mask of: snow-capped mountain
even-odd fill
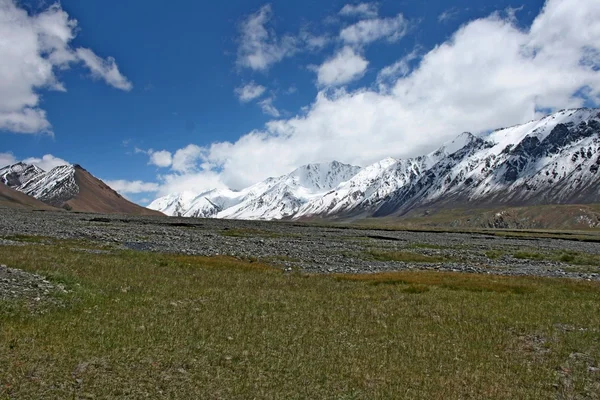
[[[260,219],[264,220],[288,218],[294,216],[302,206],[312,199],[319,197],[351,178],[359,171],[359,167],[348,165],[334,161],[330,163],[304,165],[289,174],[275,178],[271,178],[240,191],[222,190],[216,190],[195,195],[190,192],[169,195],[158,199],[151,203],[148,208],[160,211],[168,215],[177,216],[210,217],[240,219]]]
[[[433,166],[426,174],[390,195],[375,212],[376,216],[404,213],[415,207],[437,204],[442,206],[472,203],[476,205],[524,205],[599,202],[600,198],[600,177],[597,173],[600,162],[600,110],[596,109],[562,110],[540,120],[509,128],[501,129],[479,138]]]
[[[600,202],[600,109],[575,109],[560,111],[539,120],[477,136],[465,132],[428,155],[404,160],[388,158],[361,169],[336,162],[303,166],[283,177],[268,179],[241,191],[213,191],[199,194],[187,193],[170,195],[155,201],[149,207],[163,212],[168,215],[246,219],[269,219],[323,217],[331,218],[342,217],[400,215],[418,207],[431,207],[505,205],[522,205]]]
[[[47,172],[40,173],[33,177],[16,189],[45,203],[56,207],[60,207],[66,202],[77,195],[79,192],[79,188],[75,180],[75,167],[72,165],[63,165],[55,168]]]
[[[10,188],[29,196],[32,200],[36,199],[50,206],[70,210],[87,212],[132,214],[143,215],[163,215],[158,212],[144,208],[125,199],[101,181],[93,176],[79,165],[69,165],[59,166],[47,172],[33,165],[18,163],[1,169],[0,175],[1,182]]]
[[[334,190],[327,193],[323,197],[316,198],[304,205],[298,212],[296,217],[325,216],[339,216],[364,210],[369,210],[385,199],[392,193],[416,180],[438,162],[468,145],[477,139],[471,133],[464,133],[454,140],[446,143],[436,151],[424,156],[405,160],[388,158],[364,168],[349,180],[341,184]]]
[[[15,164],[7,166],[1,169],[0,170],[0,181],[6,185],[13,188],[20,186],[24,184],[31,179],[45,172],[40,168],[34,165],[33,165],[20,162]]]
[[[75,167],[71,165],[66,165],[57,167],[47,172],[34,165],[19,162],[13,165],[8,166],[0,170],[0,180],[5,184],[10,187],[46,203],[53,206],[58,206],[72,198],[78,194],[79,189],[75,181]]]

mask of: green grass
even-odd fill
[[[544,253],[528,251],[523,251],[515,253],[513,256],[518,259],[542,260],[563,262],[568,264],[584,266],[600,267],[600,255],[594,254],[582,253],[571,251],[567,251],[563,250],[550,253]]]
[[[65,285],[70,292],[62,297],[65,307],[51,307],[43,314],[31,314],[14,303],[0,303],[0,399],[82,398],[279,399],[494,399],[597,398],[600,376],[588,370],[600,362],[600,284],[537,278],[419,272],[332,276],[284,274],[266,264],[223,257],[212,258],[115,251],[109,254],[89,255],[58,246],[0,246],[0,263],[39,273]]]
[[[449,248],[448,246],[444,246],[426,243],[414,243],[416,244],[412,244],[408,247],[415,249],[427,249],[440,250]]]
[[[550,259],[550,257],[541,253],[525,251],[520,251],[513,254],[513,257],[517,259],[541,260]]]
[[[381,261],[385,262],[389,261],[413,263],[436,263],[440,262],[449,261],[447,257],[425,255],[408,251],[396,251],[374,250],[367,251],[367,255],[377,261]]]
[[[498,259],[505,255],[505,252],[498,250],[490,250],[485,253],[486,257],[490,258],[491,259]]]
[[[81,239],[59,239],[52,237],[29,235],[13,235],[11,236],[4,236],[1,238],[8,240],[27,244],[50,245],[65,248],[76,248],[92,250],[108,250],[113,248],[113,246],[106,244],[100,244],[91,240]]]

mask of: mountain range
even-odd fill
[[[172,216],[261,220],[321,218],[336,219],[351,219],[367,217],[398,217],[417,209],[431,208],[515,206],[550,204],[579,204],[600,202],[600,109],[583,108],[560,111],[535,121],[479,135],[464,133],[429,154],[409,159],[388,158],[363,168],[336,162],[305,165],[286,175],[266,180],[240,191],[216,190],[200,193],[192,192],[174,193],[156,200],[147,207]]]
[[[217,189],[198,193],[193,190],[172,194],[156,199],[146,208],[130,202],[78,165],[67,165],[44,171],[35,165],[19,163],[0,169],[0,206],[106,213],[259,220],[302,219],[352,220],[373,217],[396,218],[410,216],[416,213],[462,208],[491,210],[498,207],[521,207],[526,206],[600,203],[600,109],[581,108],[560,111],[535,121],[478,135],[464,133],[429,154],[407,159],[387,158],[363,168],[335,161],[326,163],[304,165],[286,175],[270,178],[242,190]],[[585,221],[597,219],[600,226],[600,216],[586,214]]]

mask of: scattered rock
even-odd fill
[[[10,268],[5,265],[0,265],[0,300],[11,300],[24,301],[29,308],[37,310],[43,305],[50,303],[55,304],[60,304],[59,300],[53,294],[66,292],[65,286],[52,284],[41,276],[33,274],[17,269]]]
[[[235,221],[229,220],[152,217],[127,217],[126,221],[121,217],[86,214],[59,213],[55,212],[35,213],[27,211],[0,209],[0,245],[46,245],[46,243],[18,241],[17,235],[48,237],[59,239],[86,239],[100,246],[109,244],[114,248],[166,253],[206,256],[223,255],[264,260],[289,272],[295,270],[312,273],[373,273],[398,270],[428,270],[507,275],[561,277],[583,280],[600,281],[600,272],[579,272],[566,264],[554,261],[518,259],[510,256],[516,252],[534,246],[536,252],[550,253],[562,250],[600,255],[598,243],[557,240],[542,238],[513,238],[474,234],[392,231],[365,229],[322,227],[292,222]],[[373,248],[386,252],[411,252],[449,260],[444,262],[428,263],[377,261],[368,255]],[[254,233],[241,237],[224,237],[221,232],[240,230]],[[87,249],[82,246],[71,249],[91,254],[106,254],[108,250]],[[492,250],[498,252],[499,257],[489,258],[485,254]],[[286,261],[274,262],[278,257]]]

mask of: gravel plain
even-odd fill
[[[23,245],[23,239],[32,236],[62,239],[85,239],[100,245],[109,245],[110,248],[206,256],[225,255],[267,262],[288,271],[301,271],[311,273],[369,273],[406,270],[433,270],[508,275],[524,275],[592,280],[600,280],[600,269],[597,265],[583,266],[548,260],[519,259],[513,256],[518,252],[527,251],[551,255],[563,251],[600,256],[600,243],[542,238],[509,238],[480,233],[450,233],[397,231],[283,222],[244,221],[163,217],[139,217],[59,212],[22,211],[11,209],[0,209],[0,263],[2,263],[2,246]],[[378,261],[374,254],[406,252],[433,257],[444,261],[425,262]],[[97,253],[103,251],[81,248],[77,250]],[[36,244],[45,245],[41,239]]]

